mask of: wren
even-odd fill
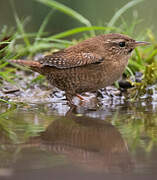
[[[70,47],[67,48],[46,56],[38,61],[14,60],[10,62],[12,62],[27,66],[33,70],[43,75],[45,75],[51,84],[64,91],[65,91],[66,95],[69,105],[73,104],[72,100],[73,96],[75,96],[83,92],[91,91],[95,91],[100,88],[103,88],[107,86],[112,84],[118,79],[119,79],[128,63],[128,60],[131,55],[132,51],[138,46],[150,44],[148,42],[136,41],[128,36],[121,34],[112,33],[108,34],[100,35],[90,38]]]

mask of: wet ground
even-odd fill
[[[157,179],[157,92],[154,86],[151,96],[146,95],[133,102],[125,96],[125,90],[120,90],[112,86],[100,90],[94,93],[83,93],[84,101],[80,101],[76,96],[73,101],[78,107],[75,109],[70,109],[66,102],[65,93],[49,86],[44,80],[35,73],[18,71],[17,74],[17,83],[15,85],[4,82],[0,89],[0,99],[4,101],[0,103],[0,179],[32,180],[39,179],[67,180],[94,179],[106,179],[110,180],[115,179],[127,179],[134,180]],[[5,103],[6,99],[10,103]]]
[[[157,101],[150,99],[146,99],[132,103],[125,100],[122,96],[118,98],[107,98],[100,101],[96,107],[89,107],[86,103],[80,105],[77,99],[75,100],[79,107],[73,112],[69,111],[69,108],[66,104],[65,99],[58,99],[58,102],[54,102],[54,97],[48,98],[50,100],[43,103],[36,102],[28,103],[9,104],[1,103],[0,106],[0,169],[0,179],[14,179],[18,180],[33,179],[57,179],[73,179],[77,180],[84,179],[143,179],[157,179]],[[95,99],[91,94],[91,102]],[[59,97],[61,92],[57,92]]]

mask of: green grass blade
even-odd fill
[[[14,16],[17,26],[18,30],[21,34],[23,37],[23,39],[27,47],[31,46],[30,45],[29,39],[26,35],[24,28],[24,24],[26,21],[27,20],[29,19],[26,19],[25,22],[22,23],[19,18],[16,11],[14,4],[14,1],[10,0],[10,3],[13,10]]]
[[[143,64],[143,62],[140,55],[139,51],[136,47],[135,50],[137,58],[137,62],[141,65]]]
[[[37,52],[41,50],[46,50],[54,48],[61,49],[63,49],[67,47],[65,44],[61,43],[51,43],[45,42],[47,43],[39,42],[37,45],[29,47],[31,48],[27,50],[29,50],[29,52],[34,52],[32,53]]]
[[[35,39],[35,43],[37,43],[38,39],[43,35],[45,27],[46,27],[50,19],[50,18],[52,15],[54,11],[52,9],[48,14],[43,21],[43,22],[40,27]]]
[[[4,41],[2,42],[0,42],[0,46],[1,45],[5,44],[4,45],[10,44],[10,42]]]
[[[52,8],[54,8],[60,11],[61,12],[62,12],[72,17],[82,23],[89,27],[92,26],[89,20],[77,12],[70,8],[66,6],[65,5],[53,0],[35,0],[42,3]],[[94,32],[91,28],[92,35],[94,35]]]
[[[80,22],[88,26],[92,26],[91,25],[90,21],[77,12],[70,8],[60,3],[53,0],[36,0],[52,8],[54,8],[72,17],[76,19]]]
[[[125,71],[129,71],[127,72],[131,75],[134,80],[135,80],[135,76],[132,70],[127,66]]]
[[[4,68],[5,67],[10,63],[6,62],[2,63],[4,64],[0,64],[0,69]]]
[[[74,43],[74,42],[66,40],[57,39],[51,38],[47,37],[49,38],[41,38],[38,40],[42,40],[44,43],[44,41],[47,42],[51,41],[54,42],[66,44],[71,45],[75,44]]]
[[[96,30],[102,30],[106,31],[107,30],[111,30],[112,28],[112,30],[116,28],[111,27],[113,28],[107,27],[99,26],[101,27],[97,26],[92,26],[90,27],[80,27],[68,30],[58,34],[50,36],[49,39],[52,39],[50,38],[55,39],[62,38],[76,34],[83,32],[93,30],[91,29]]]
[[[151,62],[152,64],[153,59],[157,54],[157,49],[154,49],[147,58],[146,61],[146,62],[150,64]]]
[[[140,64],[139,63],[135,61],[130,59],[129,62],[129,66],[131,67],[135,67],[137,71],[140,71],[145,69],[145,66]]]
[[[37,37],[37,33],[25,33],[25,35],[17,34],[16,34],[14,38],[15,40],[22,39],[25,37],[32,38],[36,38]],[[42,34],[42,35],[46,35],[49,34],[45,32],[43,33]]]
[[[9,102],[5,100],[0,98],[0,102],[1,102],[9,104]]]
[[[110,27],[114,26],[114,25],[119,18],[120,18],[123,13],[124,13],[129,9],[133,7],[139,3],[140,3],[145,0],[133,0],[131,1],[126,4],[121,8],[117,11],[116,12],[109,22],[108,25]]]
[[[19,31],[23,37],[23,39],[27,47],[31,46],[30,45],[29,39],[28,38],[24,30],[24,28],[23,24],[20,20],[18,16],[15,14],[15,18],[17,25],[17,27]]]

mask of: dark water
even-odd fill
[[[40,105],[36,104],[28,104],[30,105],[19,104],[17,108],[13,105],[9,105],[0,104],[0,175],[0,179],[10,179],[23,180],[27,179],[40,180],[54,179],[59,180],[63,179],[68,180],[73,179],[77,180],[84,179],[141,179],[157,179],[157,102],[147,101],[134,103],[125,103],[101,107],[94,111],[78,108],[76,113],[68,113],[67,116],[61,116],[61,112],[66,112],[68,107],[62,107],[62,110],[58,111],[54,108],[58,105],[48,103]]]

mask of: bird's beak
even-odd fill
[[[143,41],[135,41],[135,48],[137,46],[141,46],[150,45],[151,43]]]

